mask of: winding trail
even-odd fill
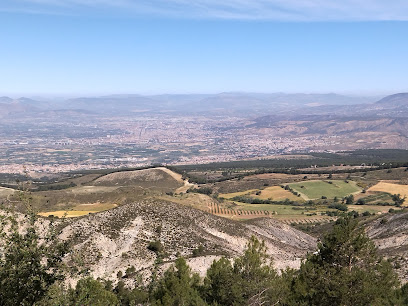
[[[193,188],[197,188],[197,186],[196,185],[189,182],[188,179],[183,180],[181,174],[175,172],[170,170],[170,169],[163,167],[159,167],[155,169],[159,169],[165,172],[170,175],[176,180],[179,182],[184,184],[184,185],[176,189],[175,193],[184,193],[189,189],[193,187]]]

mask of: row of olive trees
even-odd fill
[[[267,254],[265,244],[252,236],[243,255],[233,260],[224,257],[213,262],[204,279],[193,273],[183,258],[177,259],[174,266],[165,272],[163,277],[145,289],[128,289],[122,280],[114,288],[111,282],[95,280],[89,277],[79,280],[75,288],[67,288],[63,285],[64,275],[63,257],[69,250],[69,246],[58,241],[55,230],[50,225],[47,233],[40,233],[33,214],[28,215],[28,219],[22,228],[17,217],[10,213],[0,215],[0,305],[135,305],[139,304],[158,305],[357,305],[399,305],[408,303],[408,291],[406,287],[401,287],[390,263],[379,257],[375,247],[355,220],[350,217],[339,219],[331,232],[325,236],[315,253],[309,255],[303,262],[299,270],[286,270],[279,273],[273,268],[272,261]]]

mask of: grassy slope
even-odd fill
[[[335,197],[342,198],[350,194],[355,193],[362,190],[357,186],[355,182],[351,181],[347,183],[345,181],[335,180],[331,180],[325,181],[317,180],[315,181],[307,181],[289,184],[290,187],[302,195],[306,199],[318,199],[324,196],[330,199]],[[333,182],[331,184],[327,182]]]
[[[51,214],[61,216],[67,211],[69,216],[79,216],[94,211],[93,209],[78,209],[83,205],[88,205],[91,203],[100,203],[97,211],[107,210],[100,205],[110,205],[108,209],[113,207],[112,205],[128,203],[150,197],[163,195],[167,192],[173,191],[184,184],[179,177],[159,168],[155,169],[149,169],[117,172],[101,176],[95,180],[72,188],[61,190],[53,190],[37,192],[32,193],[33,202],[38,210],[42,212],[47,212],[47,215]]]
[[[180,175],[175,176],[169,171],[164,171],[160,168],[146,170],[126,171],[101,176],[93,181],[88,178],[76,187],[63,190],[36,192],[32,193],[36,206],[49,214],[62,215],[68,210],[68,216],[73,216],[87,214],[92,212],[106,210],[101,207],[95,210],[86,208],[80,209],[81,204],[96,203],[107,205],[122,204],[149,198],[159,198],[177,202],[184,205],[198,208],[207,211],[211,204],[218,201],[205,195],[191,194],[172,196],[166,195],[167,191],[172,191],[183,184]],[[241,185],[240,189],[249,183],[257,185],[255,189],[250,188],[241,192],[222,194],[220,196],[228,199],[238,195],[246,195],[262,199],[270,199],[280,201],[287,198],[302,203],[302,198],[297,197],[290,192],[278,186],[271,186],[272,179],[276,184],[284,184],[288,182],[293,189],[303,194],[305,198],[319,198],[323,195],[330,199],[336,197],[341,198],[349,194],[361,191],[354,181],[344,182],[346,174],[333,175],[333,184],[329,184],[317,175],[308,175],[309,181],[302,180],[305,175],[262,174],[249,177],[239,181],[233,181],[218,183],[223,185],[228,183]],[[297,206],[258,204],[233,203],[229,200],[223,203],[216,204],[223,208],[254,211],[268,211],[276,213],[273,217],[279,218],[308,217],[307,214],[320,213],[330,210],[325,206],[319,206],[315,209],[305,208],[301,209]],[[360,212],[369,211],[373,213],[388,211],[389,207],[381,206],[366,205],[362,206],[350,206],[348,210],[355,210]],[[407,175],[406,169],[393,169],[393,173],[387,173],[388,170],[376,171],[380,176],[401,175]],[[377,192],[369,191],[365,194],[357,194],[358,198],[369,195],[376,196]],[[357,174],[353,174],[357,179],[366,180],[367,178]],[[377,201],[384,201],[385,197],[380,197]],[[401,187],[401,185],[392,184],[392,186]],[[256,195],[257,191],[261,191],[260,195]],[[267,183],[271,187],[266,187]]]
[[[290,192],[284,189],[279,186],[272,186],[261,190],[259,189],[254,189],[248,190],[241,192],[230,193],[220,194],[220,197],[227,198],[225,199],[230,199],[236,196],[249,196],[253,198],[258,198],[264,200],[271,199],[275,201],[282,201],[286,199],[297,201],[301,200],[301,199]],[[260,194],[256,196],[256,192],[260,192]]]
[[[15,190],[10,188],[8,188],[0,187],[0,198],[5,198],[10,195],[14,194]]]

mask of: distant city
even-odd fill
[[[200,95],[146,97],[136,96],[117,96],[89,99],[75,99],[58,103],[25,99],[0,98],[2,106],[0,129],[0,173],[21,173],[25,166],[29,171],[50,173],[89,169],[139,167],[157,163],[164,164],[194,164],[269,157],[274,155],[309,152],[321,152],[370,148],[408,148],[407,134],[408,128],[408,94],[393,95],[376,102],[375,98],[359,98],[334,95],[301,95],[221,94],[212,96]]]

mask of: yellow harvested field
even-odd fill
[[[207,208],[210,204],[214,202],[214,199],[208,196],[209,195],[194,193],[187,193],[182,195],[170,196],[166,195],[158,196],[156,198],[164,200],[169,201],[188,206],[191,206],[199,208]]]
[[[228,199],[232,198],[236,196],[251,195],[251,193],[254,193],[258,190],[254,189],[250,189],[252,190],[248,190],[241,192],[230,193],[222,194],[218,195],[221,197]]]
[[[52,212],[48,212],[38,213],[38,215],[46,217],[51,216],[51,215],[57,217],[61,218],[63,217],[70,218],[74,217],[78,217],[89,214],[90,213],[95,213],[95,211],[50,211]]]
[[[368,191],[375,191],[386,192],[392,194],[399,194],[404,197],[405,195],[408,199],[408,185],[402,185],[393,183],[389,183],[384,181],[379,182],[379,183],[368,189]]]
[[[274,201],[279,201],[287,199],[292,200],[299,200],[300,198],[296,196],[289,191],[279,186],[274,186],[272,187],[268,187],[261,191],[261,194],[256,196],[258,198],[266,200],[270,198]]]
[[[286,190],[279,186],[271,186],[273,187],[268,187],[262,190],[254,189],[248,190],[241,192],[230,193],[224,194],[220,194],[220,197],[227,198],[225,199],[230,199],[236,196],[249,196],[254,198],[258,198],[264,200],[271,199],[274,201],[281,201],[286,199],[293,200],[299,200],[301,199],[290,192],[290,191]],[[256,195],[257,192],[260,192],[260,194]]]
[[[46,212],[41,212],[37,214],[41,216],[47,217],[51,215],[58,217],[65,217],[69,218],[73,217],[77,217],[89,214],[108,210],[113,208],[117,206],[116,204],[94,203],[91,203],[87,204],[81,204],[74,207],[70,210],[65,210]]]

